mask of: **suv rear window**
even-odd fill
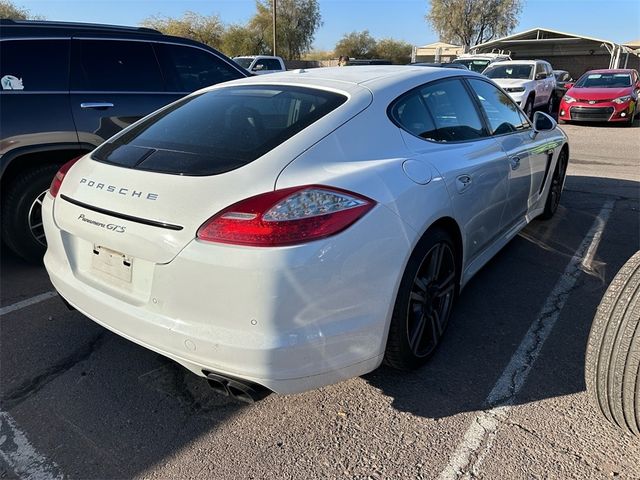
[[[335,93],[310,88],[272,85],[266,86],[253,85],[223,88],[188,97],[153,115],[112,141],[105,143],[94,152],[92,158],[99,161],[142,170],[185,175],[215,175],[233,170],[252,162],[333,110],[346,101],[346,97]]]
[[[69,40],[9,40],[0,42],[0,77],[2,84],[0,88],[4,90],[45,91],[62,91],[67,92],[69,88],[68,80],[69,74]]]

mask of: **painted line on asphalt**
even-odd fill
[[[51,461],[41,454],[37,452],[24,433],[18,428],[14,419],[6,412],[0,411],[0,457],[14,473],[18,475],[21,480],[58,480],[64,478],[58,465]]]
[[[514,399],[524,384],[546,340],[549,336],[570,294],[582,272],[592,270],[592,262],[606,224],[616,201],[610,198],[603,206],[588,233],[584,238],[548,297],[537,318],[531,325],[513,356],[484,402],[488,408],[476,415],[464,435],[463,439],[451,456],[447,465],[439,475],[437,480],[453,480],[461,478],[475,478],[486,456],[493,444],[499,427],[505,421],[513,407]]]
[[[45,293],[44,293],[4,307],[0,308],[0,315],[4,315],[30,306],[36,304],[54,297],[58,295],[56,291],[50,291]]]

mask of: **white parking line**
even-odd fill
[[[507,417],[513,407],[514,399],[524,384],[544,344],[559,317],[572,289],[583,270],[591,271],[593,258],[601,238],[604,228],[614,206],[614,200],[608,200],[603,206],[597,217],[547,299],[538,317],[531,325],[521,343],[485,401],[489,409],[478,413],[472,421],[461,442],[451,456],[447,465],[438,477],[438,480],[452,480],[462,478],[475,478],[482,463],[493,443],[499,427]]]
[[[64,478],[58,466],[36,451],[25,435],[16,425],[15,421],[8,413],[0,411],[0,457],[14,473],[18,475],[21,480],[55,480]]]
[[[0,308],[0,315],[4,315],[41,302],[57,296],[57,292],[53,291],[51,291],[29,298],[11,305]]]

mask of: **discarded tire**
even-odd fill
[[[585,367],[585,375],[588,392],[595,404],[610,422],[630,434],[640,437],[640,269],[640,250],[629,259],[617,274],[608,288],[598,308],[592,325],[587,347]]]

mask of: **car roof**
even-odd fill
[[[492,67],[500,65],[534,65],[538,62],[544,62],[540,60],[511,60],[509,61],[503,61],[495,62],[490,66]]]
[[[585,73],[628,73],[628,74],[632,73],[633,69],[593,69],[595,70],[590,70]]]
[[[160,31],[146,27],[141,27],[101,24],[73,22],[65,22],[34,20],[22,20],[0,19],[0,28],[1,36],[21,36],[55,32],[56,35],[70,35],[80,33],[114,33],[130,35],[153,35],[158,36],[163,34]]]
[[[433,67],[402,65],[372,65],[374,66],[342,67],[331,67],[293,70],[227,82],[209,87],[205,90],[211,90],[242,85],[287,85],[336,91],[345,94],[367,91],[381,98],[397,96],[411,89],[423,84],[446,77],[469,77],[486,78],[479,74],[468,70]]]
[[[303,81],[326,80],[340,82],[345,82],[355,84],[366,84],[375,80],[379,80],[383,79],[389,81],[396,79],[423,76],[430,74],[435,77],[442,75],[454,75],[451,70],[434,67],[403,65],[367,65],[369,66],[345,67],[330,67],[294,70],[280,73],[272,74],[268,79],[282,82],[293,81],[298,82]],[[455,74],[465,74],[469,72],[460,70],[455,70]]]

